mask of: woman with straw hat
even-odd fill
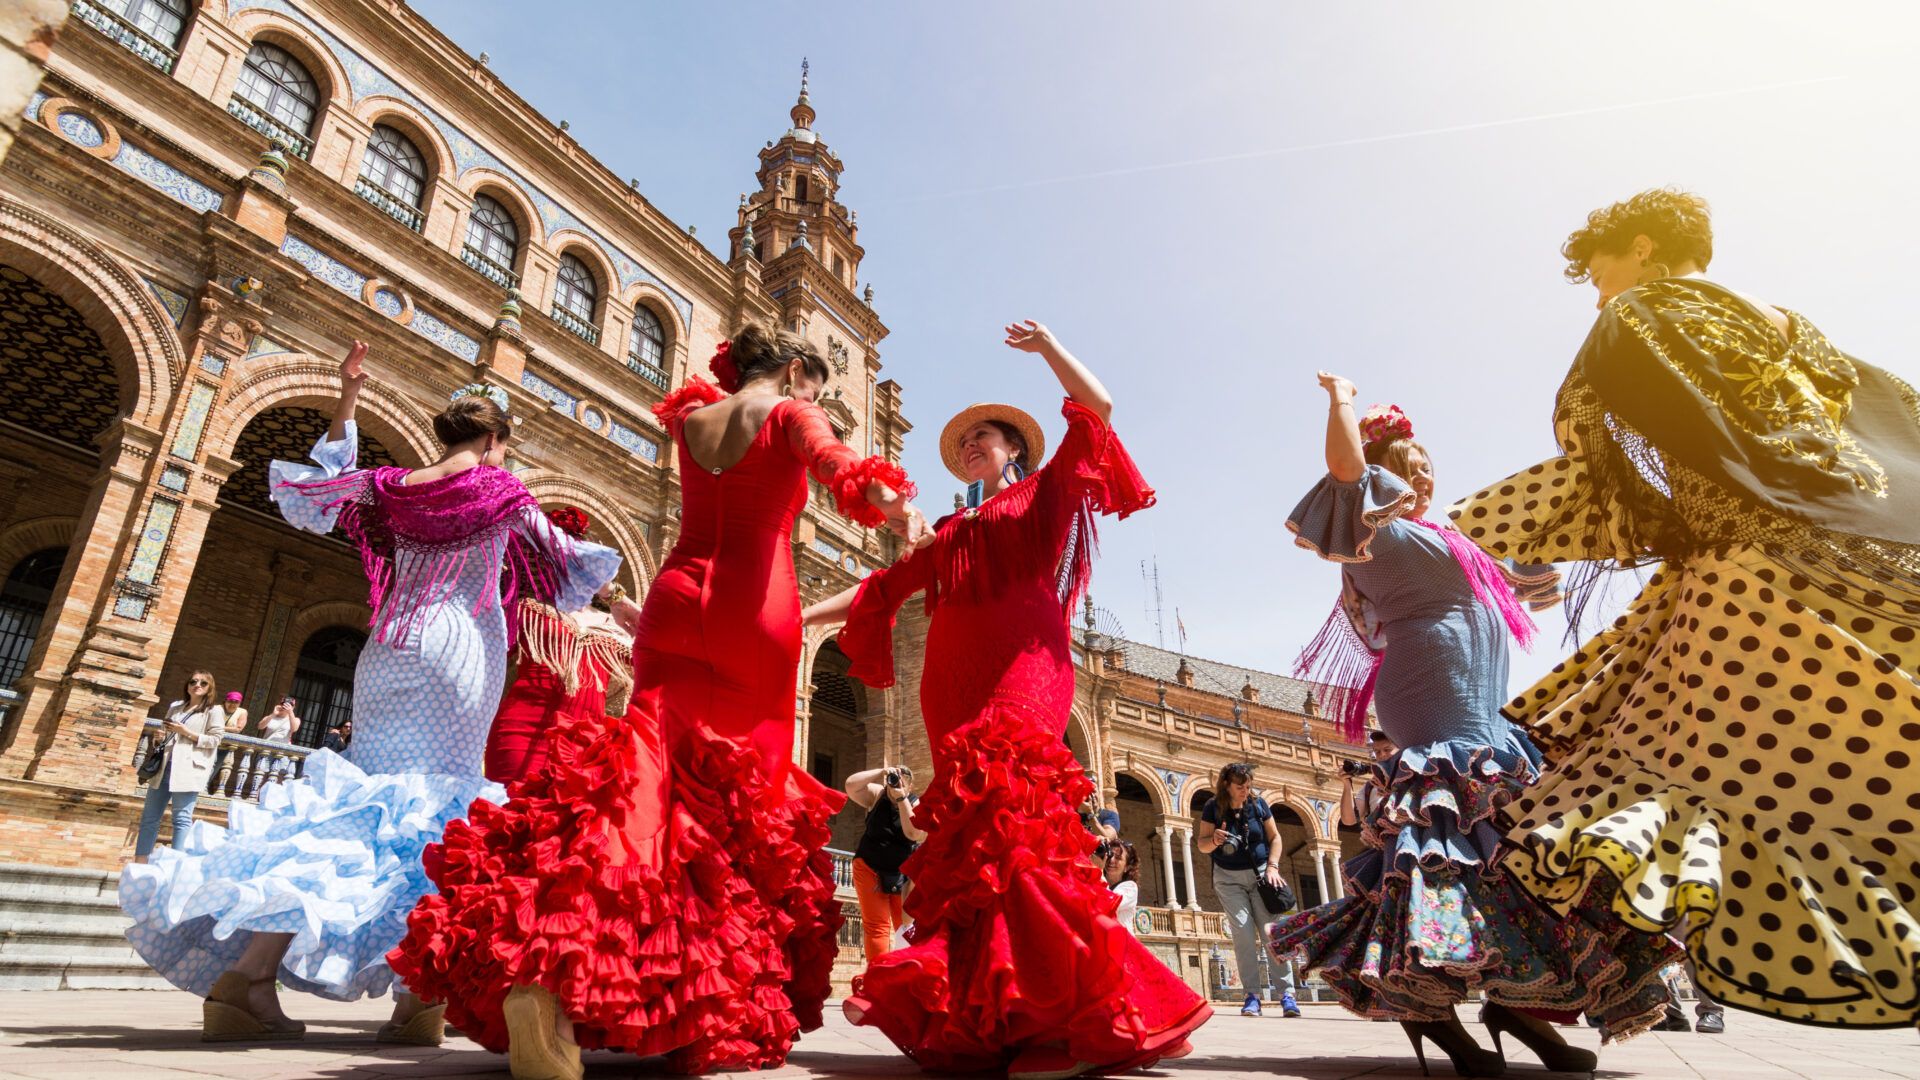
[[[921,698],[937,770],[915,816],[929,837],[902,868],[916,886],[907,902],[911,943],[873,963],[843,1006],[854,1023],[878,1027],[922,1067],[944,1071],[1006,1070],[1011,1077],[1059,1077],[1139,1068],[1186,1051],[1186,1036],[1211,1014],[1205,1002],[1114,919],[1116,899],[1087,858],[1093,843],[1074,811],[1093,789],[1062,740],[1075,688],[1067,617],[1089,581],[1095,511],[1122,517],[1153,504],[1154,496],[1107,422],[1112,405],[1103,385],[1043,327],[1031,321],[1006,327],[1006,345],[1044,358],[1065,388],[1066,435],[1044,466],[1045,437],[1032,416],[1007,404],[979,404],[962,411],[942,431],[942,457],[952,473],[970,485],[969,505],[943,520],[925,546],[849,591],[807,610],[810,624],[847,623],[839,638],[855,677],[876,688],[894,684],[891,629],[901,603],[924,589],[931,618]]]

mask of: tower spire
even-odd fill
[[[810,103],[808,90],[810,67],[808,59],[803,57],[800,89],[797,101],[790,113],[796,132],[809,131],[816,115]]]

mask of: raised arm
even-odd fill
[[[885,526],[915,545],[929,529],[925,517],[908,501],[918,492],[901,467],[878,456],[861,457],[837,438],[823,410],[808,401],[789,406],[788,436],[792,451],[807,467],[815,479],[833,493],[839,513],[869,528]]]
[[[1318,382],[1329,396],[1329,410],[1326,431],[1325,453],[1328,472],[1335,480],[1345,483],[1359,480],[1367,472],[1357,417],[1353,403],[1356,387],[1348,380],[1323,370],[1318,372]]]
[[[1110,422],[1113,402],[1107,390],[1088,368],[1062,346],[1047,327],[1032,320],[1006,326],[1006,344],[1015,349],[1040,355],[1049,365],[1068,397],[1096,414],[1103,424]]]
[[[348,426],[353,421],[359,394],[366,380],[363,363],[370,346],[364,341],[354,340],[340,367],[342,386],[341,394],[328,431],[327,442],[337,442],[346,437]]]

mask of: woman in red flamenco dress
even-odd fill
[[[566,613],[534,597],[521,598],[514,616],[517,621],[515,669],[489,731],[485,753],[485,776],[506,786],[542,771],[547,763],[552,731],[565,714],[620,717],[629,709],[632,696],[632,632],[640,610],[617,584],[608,586],[608,597],[596,597],[589,607]],[[591,523],[586,513],[575,506],[561,506],[546,513],[558,529],[577,540],[585,539]],[[664,754],[652,753],[653,759],[664,760]]]
[[[923,1068],[945,1071],[1006,1070],[1011,1077],[1042,1078],[1141,1068],[1187,1052],[1187,1035],[1212,1015],[1208,1004],[1113,917],[1117,901],[1088,859],[1094,843],[1074,811],[1093,789],[1062,740],[1075,688],[1067,617],[1088,582],[1094,537],[1092,510],[1123,517],[1151,505],[1155,497],[1106,421],[1111,407],[1105,388],[1043,328],[1031,322],[1007,327],[1007,345],[1044,357],[1067,391],[1067,432],[1052,461],[1037,469],[1044,437],[1032,417],[1007,405],[975,405],[949,421],[940,444],[947,467],[985,498],[940,523],[930,543],[850,591],[807,610],[810,625],[847,621],[839,639],[857,678],[877,688],[894,683],[891,631],[897,609],[921,589],[931,616],[921,697],[937,773],[915,814],[929,837],[907,861],[909,945],[871,964],[843,1005],[851,1021],[878,1027]]]
[[[814,398],[829,376],[822,356],[804,339],[752,323],[714,358],[721,390],[696,378],[656,409],[677,443],[683,490],[682,532],[641,607],[634,650],[632,707],[617,722],[573,712],[554,725],[547,767],[514,785],[504,808],[476,802],[471,821],[454,823],[427,862],[440,893],[423,898],[391,960],[413,990],[447,1001],[448,1021],[489,1049],[507,1052],[516,1080],[579,1078],[581,1046],[666,1056],[679,1072],[778,1066],[799,1032],[819,1026],[841,919],[832,881],[826,821],[845,800],[791,765],[792,711],[800,645],[800,608],[790,550],[792,524],[806,500],[808,471],[834,495],[840,512],[869,526],[888,525],[912,541],[924,529],[903,470],[881,458],[861,459],[838,441]],[[666,750],[664,785],[654,783],[646,755],[654,731]]]

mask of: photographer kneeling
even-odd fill
[[[1283,849],[1269,804],[1251,791],[1252,765],[1240,763],[1226,766],[1219,774],[1215,798],[1203,809],[1194,840],[1199,851],[1212,857],[1212,876],[1233,940],[1237,974],[1246,995],[1241,1014],[1256,1017],[1262,1014],[1258,962],[1264,948],[1262,940],[1266,926],[1297,903],[1277,868]],[[1281,1003],[1285,1017],[1299,1018],[1291,963],[1275,963],[1272,979],[1282,992]]]
[[[864,828],[853,859],[853,879],[862,921],[864,953],[869,964],[891,951],[894,934],[904,923],[904,896],[908,883],[900,867],[927,834],[913,823],[913,808],[918,799],[912,792],[912,771],[900,765],[867,770],[849,776],[844,787],[851,800],[868,810]]]

